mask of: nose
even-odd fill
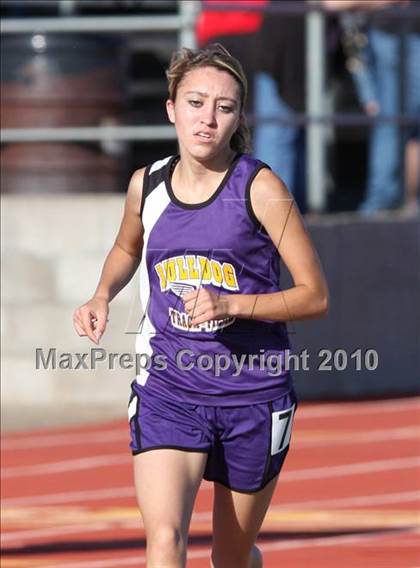
[[[208,105],[203,105],[202,109],[201,118],[201,122],[202,122],[208,126],[215,126],[216,124],[216,117],[215,108],[210,104],[206,104]]]

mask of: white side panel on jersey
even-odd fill
[[[168,157],[158,161],[154,162],[151,167],[149,173],[149,175],[157,171],[163,167],[168,163],[172,156],[168,156]]]
[[[128,420],[130,421],[135,415],[137,411],[138,397],[136,396],[134,396],[130,403],[128,407]]]
[[[149,358],[152,354],[152,348],[150,344],[150,340],[156,331],[147,313],[150,296],[150,287],[146,261],[148,246],[148,242],[151,231],[167,206],[171,202],[166,190],[165,183],[161,182],[146,198],[142,215],[144,230],[143,242],[144,240],[142,259],[140,265],[140,298],[144,316],[136,340],[136,354],[145,354]],[[139,384],[144,385],[148,379],[149,373],[146,369],[140,367],[139,375],[136,376],[136,380]],[[169,158],[155,163],[153,167],[158,163],[167,162]],[[143,356],[141,362],[145,363]]]

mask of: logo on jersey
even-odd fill
[[[226,262],[222,262],[199,255],[184,255],[169,258],[157,263],[154,267],[159,279],[160,288],[162,292],[170,291],[177,296],[180,297],[205,285],[211,284],[216,287],[232,291],[238,291],[239,287],[234,266]],[[195,332],[203,331],[212,332],[230,325],[235,321],[234,317],[208,321],[198,325],[192,325],[190,316],[173,308],[169,308],[169,318],[174,328]]]
[[[159,277],[160,287],[162,292],[169,290],[173,284],[184,284],[191,285],[197,288],[203,285],[210,284],[232,291],[239,290],[235,269],[232,264],[225,262],[222,263],[214,259],[208,259],[207,257],[198,255],[187,255],[185,256],[176,256],[162,261],[156,264],[154,268]]]

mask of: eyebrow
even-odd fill
[[[189,91],[185,93],[186,95],[191,94],[197,94],[205,98],[209,96],[208,94],[198,91]],[[238,101],[235,99],[228,97],[219,97],[216,99],[221,100],[227,100],[235,104],[237,104]]]

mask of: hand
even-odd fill
[[[192,317],[192,325],[197,325],[201,323],[215,319],[223,319],[231,316],[230,309],[229,294],[218,294],[206,288],[202,288],[188,293],[183,296],[184,306],[187,314]]]
[[[109,307],[108,301],[102,298],[94,297],[86,303],[75,310],[73,317],[73,324],[75,329],[79,336],[88,336],[90,340],[98,345],[99,341],[105,330],[108,319]]]
[[[365,104],[364,108],[367,115],[373,117],[378,115],[380,111],[380,106],[378,101],[374,100],[372,100]]]

